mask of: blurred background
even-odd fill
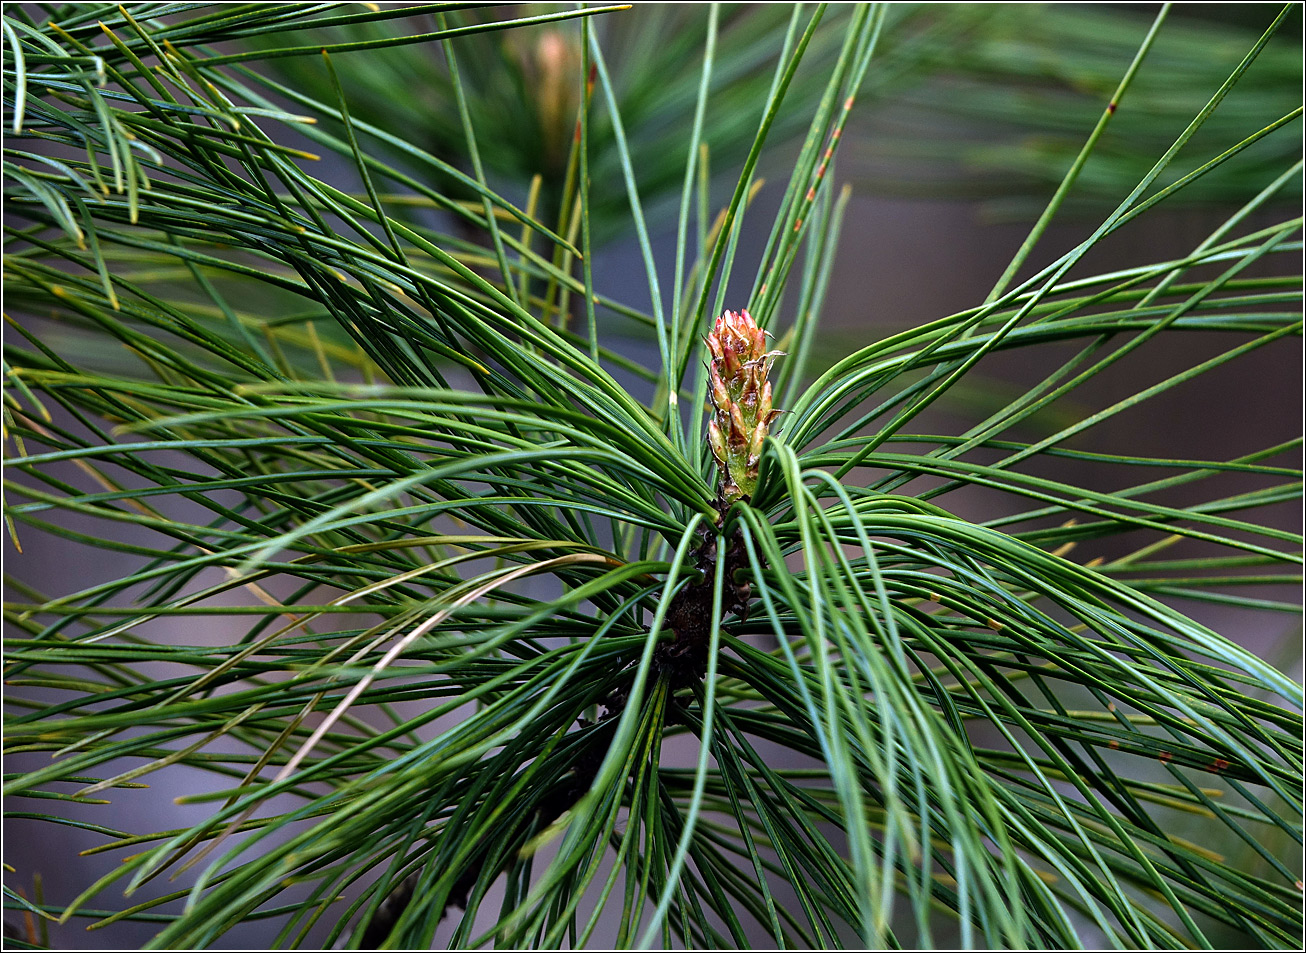
[[[1155,4],[894,4],[835,170],[835,184],[852,188],[823,312],[819,354],[828,363],[888,334],[982,303],[1092,129],[1157,13]],[[1063,211],[1021,273],[1030,274],[1082,241],[1142,177],[1245,54],[1280,8],[1267,4],[1179,4]],[[556,221],[568,193],[568,159],[579,98],[579,29],[572,23],[466,37],[455,42],[459,68],[477,117],[480,153],[492,186],[545,221]],[[643,4],[594,22],[618,91],[660,269],[670,281],[686,134],[697,90],[706,13],[702,5]],[[1075,448],[1226,460],[1290,439],[1300,433],[1302,368],[1299,341],[1255,351],[1083,434]],[[1072,276],[1183,257],[1300,153],[1300,119],[1102,243]],[[437,46],[414,45],[334,57],[353,115],[404,137],[461,168],[471,169],[443,55]],[[790,4],[732,6],[723,10],[716,85],[706,126],[714,212],[727,202],[756,127]],[[1302,84],[1301,6],[1160,183],[1164,185],[1300,105]],[[742,308],[808,118],[826,78],[821,64],[837,51],[844,10],[834,6],[806,59],[759,169],[764,181],[749,209],[728,305]],[[619,168],[611,151],[607,111],[596,103],[592,205],[597,289],[634,307],[648,307],[648,291]],[[94,831],[18,819],[4,829],[10,882],[32,896],[35,873],[48,900],[67,901],[116,864],[114,855],[77,856],[102,840]],[[1050,431],[1225,350],[1232,341],[1164,334],[1029,425]],[[1066,353],[1053,348],[992,355],[916,424],[919,433],[957,434],[1047,374]],[[122,556],[26,531],[21,556],[7,550],[7,571],[53,596],[122,575]],[[1294,616],[1178,600],[1177,607],[1300,678],[1301,633]],[[150,777],[150,791],[115,793],[114,826],[144,831],[184,827],[208,808],[173,804],[197,782],[193,769],[179,767]],[[51,927],[52,945],[65,948],[136,948],[155,932],[148,923],[121,922],[92,935],[75,926]],[[260,64],[288,88],[329,102],[334,98],[318,57],[298,57]],[[946,507],[973,521],[1013,512],[1012,500],[966,491],[946,497]],[[1119,474],[1064,461],[1037,472],[1108,490]],[[1244,227],[1250,232],[1301,206],[1299,178]],[[180,638],[226,644],[245,630],[205,616]],[[275,921],[253,921],[226,937],[228,947],[261,947],[275,932]],[[624,341],[618,349],[647,362],[657,356],[652,340],[608,314]],[[426,15],[357,27],[360,37],[436,29]],[[351,164],[329,156],[312,171],[343,189],[360,188]],[[1299,529],[1299,507],[1283,503],[1254,515],[1284,529]],[[396,212],[431,227],[454,228],[432,211],[396,205]],[[1132,549],[1130,539],[1086,543],[1085,559]],[[1160,502],[1189,504],[1210,492],[1201,483]],[[52,347],[85,348],[63,330],[54,328]],[[69,815],[93,823],[98,810],[69,805]],[[466,12],[468,18],[503,18],[503,7]],[[29,770],[36,756],[14,758],[5,770]],[[1294,601],[1295,589],[1264,595]],[[647,386],[625,374],[635,392]],[[1016,431],[1011,440],[1043,435]]]

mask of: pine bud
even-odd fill
[[[772,408],[772,388],[767,376],[774,358],[783,352],[766,350],[766,335],[745,309],[739,312],[726,311],[717,320],[706,342],[713,359],[709,368],[711,399],[716,418],[709,423],[709,443],[721,474],[721,499],[727,504],[751,496],[756,486],[761,448],[771,423],[780,412]]]

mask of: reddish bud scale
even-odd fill
[[[773,360],[780,352],[766,350],[766,334],[744,309],[740,312],[725,311],[717,320],[706,340],[712,359],[709,369],[709,390],[715,416],[709,425],[708,440],[721,475],[721,500],[727,504],[751,496],[756,486],[759,458],[770,424],[779,413],[772,406],[772,388],[767,376]]]

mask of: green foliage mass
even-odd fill
[[[255,927],[269,946],[1115,947],[1300,947],[1302,688],[1276,665],[1178,609],[1194,600],[1286,620],[1276,588],[1299,581],[1300,538],[1261,514],[1299,496],[1298,440],[1219,460],[1085,449],[1076,438],[1257,349],[1301,346],[1300,55],[1275,36],[1293,7],[1272,10],[1232,55],[1162,9],[1151,25],[1102,11],[879,5],[711,9],[147,3],[13,6],[4,17],[7,523],[14,545],[48,535],[104,553],[106,581],[9,579],[5,804],[11,818],[79,829],[114,865],[76,896],[29,889],[48,857],[9,855],[5,896],[15,946],[48,946],[47,925],[142,926],[157,949],[219,946]],[[818,328],[849,193],[835,194],[835,154],[864,142],[859,110],[897,97],[1050,135],[1026,154],[1039,173],[1000,194],[1042,197],[1030,236],[984,302],[823,360]],[[708,445],[704,336],[723,309],[744,306],[775,339],[774,406],[755,493],[725,505]],[[1182,257],[1085,275],[1084,257],[1152,208],[1191,200],[1226,202],[1229,214]],[[983,359],[1026,351],[1047,374],[952,434],[919,429]],[[1120,363],[1194,337],[1219,342],[1214,355],[1127,387],[1082,415],[1056,413]],[[648,284],[620,298],[596,290],[596,249],[618,236],[637,242]],[[119,806],[161,798],[174,776],[188,787],[186,827],[134,829]],[[1045,261],[1039,241],[1054,216],[1072,206],[1096,216],[1084,242]],[[772,222],[749,210],[764,162],[782,170]],[[967,520],[956,501],[977,487],[1004,501],[1005,516]],[[744,228],[770,236],[754,274],[738,254]],[[655,267],[654,226],[674,231],[673,261]],[[1082,483],[1047,475],[1049,460],[1084,464]],[[1194,77],[1179,100],[1157,94],[1173,76]]]

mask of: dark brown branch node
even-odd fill
[[[748,562],[741,535],[735,531],[725,552],[719,552],[716,530],[711,528],[693,554],[697,578],[679,591],[674,597],[667,614],[667,627],[675,637],[655,650],[654,663],[658,671],[670,679],[673,691],[704,677],[713,622],[714,584],[718,559],[725,559],[724,613],[736,613],[742,618],[746,617],[751,596],[751,586],[746,577]]]

